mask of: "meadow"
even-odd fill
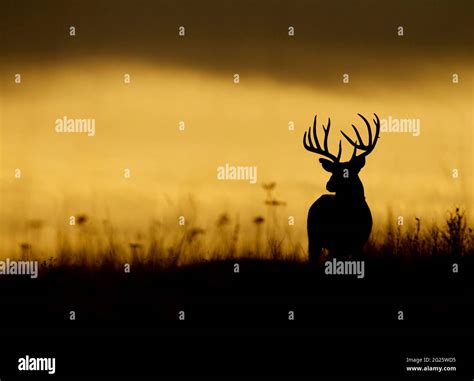
[[[391,332],[416,333],[421,329],[446,330],[463,333],[472,327],[473,307],[464,298],[472,294],[473,234],[466,215],[458,208],[446,213],[446,220],[439,224],[427,223],[421,218],[406,218],[400,226],[398,217],[388,215],[386,225],[375,225],[372,236],[365,247],[365,275],[363,279],[352,276],[327,276],[324,270],[324,260],[330,258],[323,252],[320,265],[308,266],[306,239],[300,239],[289,223],[284,201],[276,197],[274,182],[263,185],[262,212],[247,220],[223,211],[209,224],[198,223],[199,207],[181,206],[188,211],[185,225],[179,225],[179,214],[167,219],[154,219],[143,229],[131,234],[110,219],[102,219],[86,213],[75,214],[75,225],[62,224],[57,227],[54,250],[45,250],[43,232],[48,229],[48,223],[39,219],[27,220],[23,236],[30,238],[18,242],[16,257],[26,260],[40,260],[38,277],[0,276],[0,298],[2,302],[2,325],[19,328],[32,325],[46,332],[75,332],[79,328],[86,332],[140,335],[168,334],[172,329],[180,333],[208,329],[230,332],[238,328],[247,332],[278,331],[320,334],[329,329],[344,332],[373,332],[389,328]],[[407,315],[407,324],[400,328],[395,317],[401,307]],[[296,311],[299,325],[292,325],[288,317],[289,311]],[[33,324],[30,316],[33,310],[35,318]],[[181,320],[186,313],[186,326]],[[72,312],[76,321],[71,325]]]
[[[29,238],[18,242],[17,252],[9,256],[29,260],[40,260],[42,267],[63,266],[79,266],[85,268],[97,268],[106,267],[121,270],[126,262],[134,268],[165,269],[215,261],[255,260],[292,262],[304,264],[307,260],[306,238],[302,240],[295,233],[290,219],[285,216],[281,209],[286,203],[275,198],[276,183],[267,183],[262,186],[265,193],[261,215],[256,215],[248,222],[226,212],[219,213],[211,224],[205,226],[197,223],[194,217],[186,219],[177,218],[173,225],[158,219],[151,220],[146,230],[137,232],[130,240],[130,235],[123,235],[121,229],[110,220],[96,218],[85,213],[74,215],[74,225],[57,227],[54,250],[47,250],[41,246],[45,222],[40,219],[26,220],[22,237]],[[389,214],[384,226],[374,226],[371,236],[364,249],[367,260],[401,260],[407,263],[414,260],[435,258],[455,258],[471,256],[474,252],[474,235],[465,212],[459,208],[447,212],[444,223],[425,223],[422,217],[407,218],[402,221]],[[322,252],[322,260],[329,253]]]

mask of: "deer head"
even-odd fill
[[[314,119],[313,128],[309,127],[308,131],[304,133],[303,143],[306,150],[320,155],[326,157],[318,159],[324,169],[332,174],[325,188],[330,192],[335,192],[336,196],[349,197],[364,197],[363,185],[359,178],[358,174],[365,164],[365,157],[373,151],[379,137],[380,127],[379,117],[375,114],[374,122],[376,129],[374,138],[373,139],[371,125],[363,115],[357,114],[362,118],[366,125],[368,130],[368,143],[364,144],[360,135],[356,127],[352,125],[357,137],[357,142],[348,137],[345,133],[341,131],[342,134],[354,148],[352,156],[350,160],[346,162],[340,162],[341,154],[341,139],[339,142],[339,148],[337,157],[330,153],[328,147],[328,141],[331,123],[329,117],[327,127],[323,126],[324,136],[323,148],[319,142],[316,131],[317,115]],[[363,152],[357,154],[358,150]]]

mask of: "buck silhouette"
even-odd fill
[[[328,147],[328,140],[330,129],[330,117],[326,128],[323,125],[324,137],[323,148],[319,142],[316,131],[317,117],[315,115],[312,131],[310,127],[304,134],[303,142],[306,150],[326,157],[318,159],[324,169],[332,174],[325,188],[330,192],[335,192],[334,195],[325,194],[316,200],[309,209],[307,223],[309,262],[315,264],[320,256],[322,248],[327,249],[332,257],[358,257],[362,254],[362,250],[370,235],[372,227],[372,216],[368,205],[365,200],[364,189],[358,174],[365,164],[365,158],[373,151],[379,137],[380,125],[379,117],[375,114],[374,124],[376,129],[374,138],[370,124],[364,116],[358,114],[366,124],[368,131],[368,143],[364,144],[357,128],[352,124],[357,137],[357,142],[341,131],[342,134],[354,148],[351,159],[347,162],[340,162],[341,154],[341,139],[339,143],[339,149],[337,157],[330,153]],[[358,149],[361,153],[357,154]]]

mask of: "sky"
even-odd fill
[[[0,178],[1,256],[18,250],[18,243],[31,239],[27,221],[43,220],[42,244],[46,247],[54,242],[57,230],[67,227],[69,216],[84,213],[97,220],[110,219],[120,228],[125,241],[145,231],[150,222],[157,219],[174,231],[179,215],[187,215],[194,224],[207,228],[225,211],[241,224],[250,237],[253,217],[266,214],[264,183],[277,182],[274,197],[286,203],[278,208],[278,222],[284,226],[289,216],[295,216],[294,239],[305,245],[306,213],[312,202],[324,193],[329,174],[320,167],[318,156],[303,149],[302,136],[317,113],[320,126],[331,117],[330,147],[336,149],[342,130],[353,137],[352,123],[367,137],[359,112],[372,120],[374,112],[382,119],[412,119],[419,123],[419,134],[385,131],[360,174],[375,221],[374,230],[384,228],[388,216],[419,217],[428,224],[442,219],[458,205],[472,215],[473,194],[472,43],[473,6],[471,1],[387,1],[348,1],[322,2],[298,1],[229,1],[225,2],[157,1],[91,1],[59,2],[8,1],[2,3],[0,122]],[[257,167],[258,182],[218,180],[217,168],[226,164]],[[95,119],[95,135],[55,132],[56,119],[65,117]],[[350,147],[343,142],[343,159],[351,155]],[[179,26],[185,26],[185,36],[178,36]],[[15,83],[15,74],[21,74],[21,83]],[[75,27],[75,36],[69,35],[71,25]],[[287,35],[290,26],[294,28],[294,36]],[[125,74],[130,75],[130,83],[124,83]],[[16,170],[21,169],[21,178],[15,177]],[[123,177],[126,169],[130,171],[130,178]],[[178,128],[184,120],[184,132]],[[342,81],[348,73],[349,83]]]

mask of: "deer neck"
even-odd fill
[[[359,179],[353,186],[347,189],[336,192],[335,197],[338,202],[345,203],[351,203],[359,202],[365,200],[364,189],[362,183]]]

